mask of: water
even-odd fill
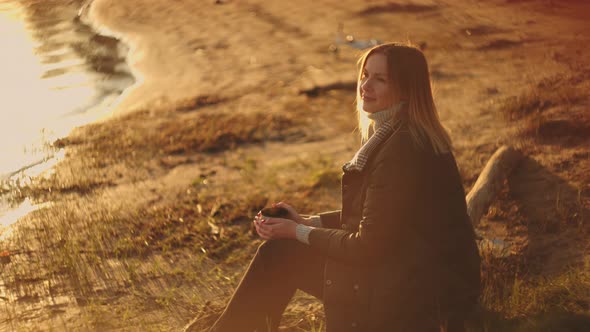
[[[125,88],[133,84],[134,80],[124,60],[127,53],[126,47],[115,39],[97,34],[84,18],[84,1],[51,0],[37,1],[0,0],[0,213],[0,230],[35,208],[35,204],[28,201],[18,204],[10,203],[10,191],[15,190],[33,176],[41,174],[61,159],[62,153],[50,145],[57,139],[67,135],[73,128],[108,116],[112,107]]]

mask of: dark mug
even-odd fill
[[[281,218],[288,218],[290,212],[286,209],[281,207],[266,207],[268,208],[264,208],[260,211],[262,216],[262,217]]]

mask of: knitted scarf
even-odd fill
[[[398,112],[405,103],[401,102],[391,108],[378,112],[381,113],[381,117],[385,115],[389,119],[379,122],[375,122],[376,129],[369,139],[364,143],[351,160],[343,165],[343,171],[362,171],[366,164],[369,157],[376,148],[389,137],[393,134],[395,134],[400,127],[399,121],[393,121],[392,118],[394,113]],[[370,115],[369,118],[377,118]]]

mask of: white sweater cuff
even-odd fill
[[[314,216],[310,216],[309,222],[310,220],[310,226],[320,228],[324,227],[323,226],[321,219],[322,218],[318,215],[312,215]]]
[[[310,232],[314,229],[314,227],[308,226],[302,224],[298,224],[296,227],[296,238],[298,241],[306,244],[309,245],[309,236]]]

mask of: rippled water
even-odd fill
[[[66,136],[74,127],[97,120],[109,114],[111,107],[123,90],[134,82],[129,69],[124,61],[127,50],[125,46],[113,38],[97,34],[83,17],[85,1],[48,0],[38,1],[0,1],[0,74],[0,205],[0,226],[12,223],[35,206],[27,202],[21,206],[8,204],[7,194],[28,178],[46,170],[59,160],[60,153],[50,145],[57,138]]]

